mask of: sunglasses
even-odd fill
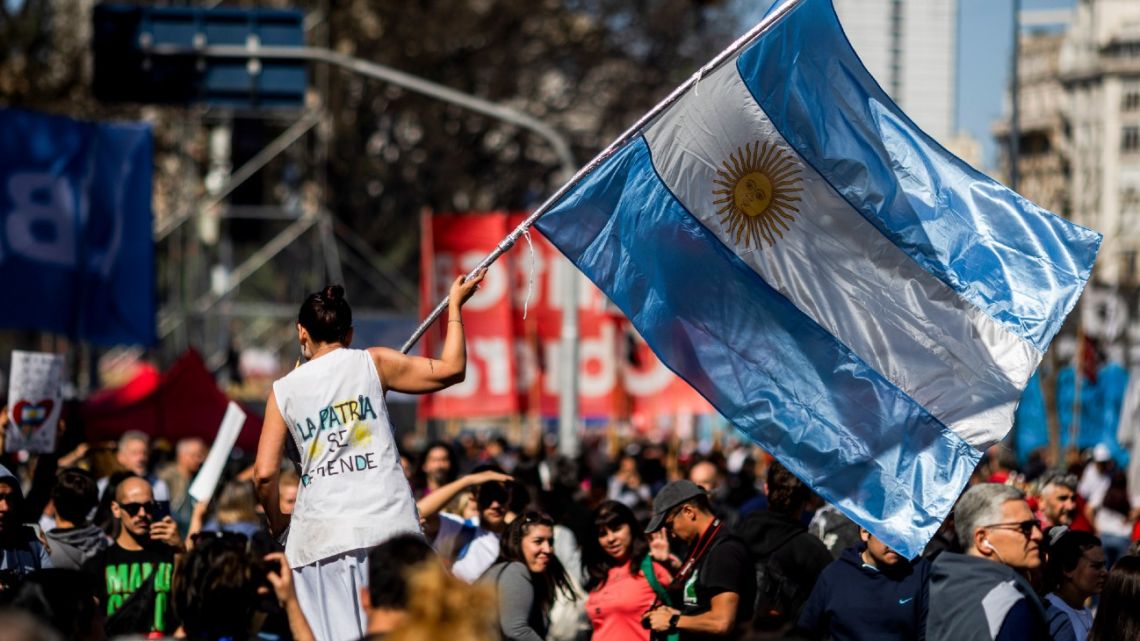
[[[669,532],[673,532],[673,525],[676,518],[684,509],[687,505],[683,504],[668,512],[663,523],[663,527]]]
[[[1023,536],[1028,539],[1031,537],[1034,530],[1042,531],[1042,526],[1040,521],[1034,518],[1019,522],[1007,523],[1000,523],[983,526],[984,529],[1003,529],[1016,530],[1020,531]]]
[[[481,508],[489,507],[492,503],[498,502],[505,507],[511,500],[513,493],[511,486],[501,483],[487,483],[480,487],[476,493],[477,505]]]
[[[520,518],[523,526],[533,524],[553,527],[554,524],[552,518],[544,514],[532,511],[524,513]]]
[[[142,503],[122,503],[118,504],[120,508],[132,516],[137,516],[141,510],[145,510],[149,515],[153,515],[157,513],[159,509],[158,503],[154,501]]]
[[[245,535],[237,532],[215,531],[200,531],[191,535],[190,539],[195,546],[210,545],[217,544],[247,551],[251,550],[251,540]]]

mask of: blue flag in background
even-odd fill
[[[874,82],[848,43],[829,0],[785,0],[775,4],[749,41],[721,66],[706,70],[683,95],[575,184],[537,223],[538,228],[620,307],[664,362],[703,394],[724,416],[829,501],[903,555],[917,556],[948,513],[985,449],[1009,432],[1018,398],[1087,281],[1101,237],[1045,211],[959,161],[916,127]]]
[[[152,142],[149,124],[102,124],[14,109],[0,110],[0,277],[6,302],[0,309],[0,327],[45,330],[104,345],[125,344],[152,345],[155,341],[155,286],[151,199],[152,179]]]

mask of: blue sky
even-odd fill
[[[983,144],[985,169],[993,170],[997,159],[996,148],[990,132],[993,122],[1001,117],[1003,100],[1008,80],[1012,37],[1012,0],[958,0],[959,30],[957,81],[957,129],[968,133]],[[754,4],[741,2],[741,23],[751,26],[771,5],[774,0],[759,0]],[[1075,5],[1075,0],[1022,0],[1022,10],[1069,8]]]

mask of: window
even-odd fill
[[[1122,152],[1132,153],[1140,152],[1140,126],[1128,126],[1123,129],[1121,147]]]
[[[1134,250],[1126,250],[1121,253],[1121,282],[1127,284],[1132,284],[1136,282],[1137,278],[1137,252]]]
[[[1127,111],[1134,111],[1140,109],[1140,90],[1129,90],[1124,94],[1122,102],[1122,110]]]

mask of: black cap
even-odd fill
[[[663,526],[667,514],[674,508],[692,499],[706,494],[702,488],[689,480],[679,480],[671,482],[664,486],[654,498],[653,507],[653,515],[645,531],[649,533],[655,532]]]

